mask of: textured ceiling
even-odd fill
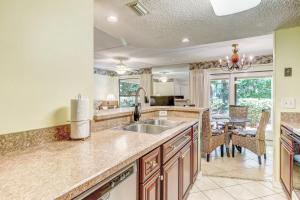
[[[140,0],[151,13],[145,16],[137,16],[126,4],[134,0],[95,0],[94,8],[95,22],[95,65],[106,67],[111,66],[116,62],[113,57],[125,56],[131,59],[127,62],[134,67],[146,67],[179,63],[196,62],[205,58],[209,58],[226,55],[220,42],[223,41],[231,41],[228,43],[221,43],[228,45],[232,41],[242,41],[236,39],[266,35],[279,28],[300,25],[300,0],[262,0],[261,4],[255,8],[233,15],[219,17],[215,15],[209,0]],[[241,45],[241,49],[251,52],[256,53],[272,52],[272,44],[258,37],[258,42],[245,42],[249,47]],[[115,15],[120,19],[117,23],[113,24],[106,22],[106,16]],[[189,37],[190,43],[184,44],[180,42],[183,37]],[[218,43],[213,45],[204,45],[202,44]],[[231,52],[230,46],[225,50]],[[214,47],[215,49],[207,47]]]
[[[197,62],[204,60],[209,60],[218,59],[227,55],[230,55],[232,50],[231,43],[239,43],[240,53],[244,53],[248,55],[264,55],[273,53],[273,36],[271,35],[262,36],[249,38],[230,41],[207,44],[208,45],[200,45],[188,47],[172,49],[137,48],[130,45],[126,46],[127,47],[122,46],[121,42],[117,43],[113,38],[107,39],[102,43],[103,45],[108,41],[114,42],[114,48],[103,49],[99,49],[95,53],[95,67],[114,70],[114,66],[118,63],[117,57],[127,57],[130,59],[123,63],[132,68],[141,68],[157,66],[179,64]],[[95,43],[102,41],[98,38],[99,34],[95,36]]]

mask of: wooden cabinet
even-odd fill
[[[198,149],[199,151],[198,142],[198,137],[194,139],[193,142],[192,146],[193,148],[192,161],[193,163],[192,168],[193,182],[195,182],[197,178],[198,172],[198,164],[199,154]]]
[[[140,185],[139,200],[185,200],[188,196],[194,176],[196,177],[198,170],[198,130],[194,137],[193,134],[194,127],[190,127],[151,152],[139,159],[139,176]]]
[[[187,198],[189,190],[191,186],[192,182],[192,144],[190,141],[189,143],[185,145],[185,146],[180,152],[179,162],[180,162],[179,184],[179,191],[180,199],[184,200]]]
[[[189,128],[164,144],[163,145],[163,163],[165,163],[176,154],[179,150],[183,148],[185,144],[189,142],[191,139],[191,128]]]
[[[179,153],[176,153],[163,167],[163,200],[180,200],[179,197]]]
[[[284,128],[282,128],[281,131],[280,150],[280,178],[283,185],[287,193],[291,196],[292,188],[292,176],[293,158],[293,142],[291,138],[288,136],[290,135],[289,131]]]
[[[140,174],[140,183],[142,183],[144,182],[156,172],[161,169],[161,157],[160,148],[156,148],[156,149],[152,151],[146,155],[141,158],[140,158],[139,162]]]
[[[140,200],[160,200],[161,194],[161,184],[160,173],[158,170],[155,174],[144,183],[143,182],[140,186]]]
[[[160,200],[161,198],[161,177],[160,173],[161,165],[161,151],[160,146],[149,153],[139,159],[139,177],[140,183],[139,196],[139,200]]]
[[[197,178],[198,172],[199,153],[199,149],[198,128],[198,122],[197,124],[193,126],[193,130],[192,145],[192,178],[193,182],[195,182]]]

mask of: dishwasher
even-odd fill
[[[76,200],[137,200],[137,166],[136,161],[113,175],[109,178],[102,182],[94,186],[78,196],[73,199]]]

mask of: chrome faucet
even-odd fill
[[[139,87],[136,92],[135,97],[135,102],[134,117],[134,121],[139,121],[139,120],[141,116],[141,103],[138,103],[138,97],[141,90],[144,91],[145,99],[145,103],[148,103],[149,101],[148,99],[146,90],[142,87]]]

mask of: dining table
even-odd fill
[[[216,123],[216,126],[222,125],[223,130],[224,128],[225,136],[225,142],[227,157],[230,157],[230,153],[229,148],[231,139],[232,131],[235,128],[233,127],[241,126],[250,121],[248,118],[236,117],[230,117],[229,115],[223,114],[213,114],[211,118],[211,122]]]

